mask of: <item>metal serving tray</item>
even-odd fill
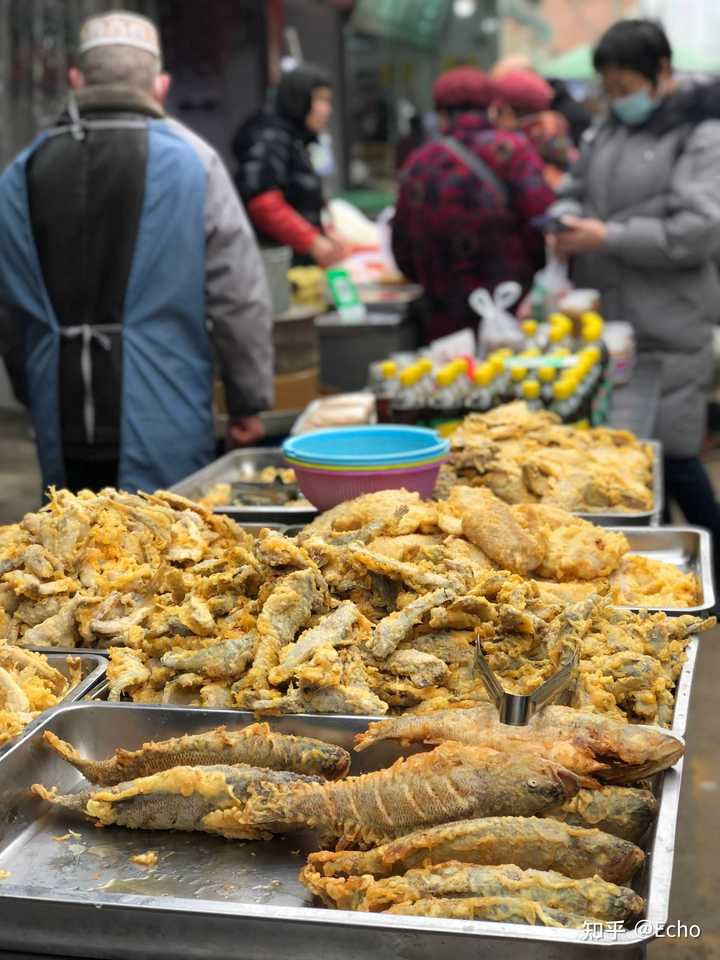
[[[674,691],[675,700],[671,730],[677,736],[684,739],[687,725],[690,699],[700,639],[695,635],[690,641],[686,649],[686,660],[683,666]]]
[[[281,449],[260,447],[233,450],[207,466],[174,485],[170,490],[190,499],[198,499],[205,495],[214,484],[253,480],[259,471],[269,466],[287,468]],[[267,521],[279,523],[307,523],[317,515],[317,509],[311,506],[249,506],[235,505],[216,507],[214,512],[228,515],[239,521]]]
[[[664,505],[664,480],[662,456],[662,444],[658,441],[643,441],[652,448],[653,460],[653,508],[649,511],[627,512],[623,511],[603,512],[578,512],[574,514],[593,523],[603,526],[613,526],[621,522],[624,526],[660,526]]]
[[[691,607],[649,607],[648,610],[662,610],[670,614],[703,614],[713,609],[715,605],[715,592],[712,556],[712,544],[710,534],[705,530],[698,527],[686,526],[673,526],[648,528],[616,526],[612,527],[613,531],[624,533],[628,540],[631,553],[667,562],[685,572],[692,572],[697,576],[701,594],[701,602]]]
[[[31,652],[43,652],[51,667],[57,670],[69,679],[70,675],[70,668],[67,662],[67,656],[76,657],[81,663],[81,679],[65,696],[57,705],[42,712],[26,726],[22,733],[0,746],[0,753],[4,752],[35,729],[49,714],[60,706],[78,701],[91,692],[105,677],[107,661],[104,657],[90,653],[71,650],[66,653],[48,652],[37,650]]]
[[[647,867],[637,879],[637,888],[648,900],[645,928],[606,932],[602,940],[589,940],[587,932],[509,924],[336,911],[317,907],[296,878],[308,852],[315,848],[312,833],[299,833],[264,844],[232,842],[199,834],[130,831],[113,827],[99,830],[28,795],[34,781],[72,793],[84,783],[78,773],[44,745],[41,734],[47,728],[91,757],[107,756],[119,746],[135,749],[145,741],[200,731],[221,723],[236,729],[254,721],[253,714],[183,708],[90,703],[58,708],[0,759],[0,868],[10,874],[0,885],[0,948],[107,958],[199,958],[261,960],[284,956],[300,960],[316,960],[320,956],[365,960],[403,956],[426,960],[450,953],[458,960],[492,957],[503,960],[597,960],[597,949],[613,949],[613,958],[640,960],[653,930],[667,921],[682,764],[659,779],[659,809]],[[295,716],[270,719],[273,728],[292,734],[318,737],[350,748],[355,734],[365,729],[370,718]],[[375,770],[412,751],[388,742],[352,756],[354,774]],[[158,853],[158,868],[150,870],[129,863],[129,857],[152,849]],[[71,830],[76,832],[65,841],[54,840]]]

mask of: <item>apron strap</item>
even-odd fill
[[[92,381],[92,354],[91,345],[94,340],[106,351],[111,350],[112,343],[108,334],[122,332],[122,324],[91,325],[87,324],[73,326],[61,326],[59,330],[60,336],[69,339],[82,338],[81,359],[81,372],[83,383],[84,402],[83,407],[85,433],[88,444],[93,445],[95,436],[95,408]]]

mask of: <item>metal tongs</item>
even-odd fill
[[[577,646],[567,647],[561,659],[559,668],[548,679],[529,695],[519,695],[506,692],[487,661],[480,637],[476,635],[476,664],[489,696],[498,709],[500,722],[507,725],[526,726],[533,715],[556,698],[569,686],[574,682],[579,659],[579,650]]]

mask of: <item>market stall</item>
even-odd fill
[[[230,458],[169,494],[54,494],[48,507],[1,532],[3,623],[10,658],[47,657],[46,672],[74,653],[96,662],[80,703],[57,704],[28,716],[25,731],[1,755],[0,948],[104,957],[157,955],[238,956],[275,954],[346,956],[403,952],[428,957],[445,948],[466,956],[585,958],[607,948],[637,960],[667,919],[686,720],[699,634],[715,623],[708,536],[698,529],[625,525],[639,486],[659,508],[653,449],[609,430],[583,431],[584,461],[608,442],[621,443],[626,495],[618,497],[617,524],[601,527],[559,505],[557,489],[547,486],[547,502],[505,502],[498,476],[513,477],[510,453],[487,474],[487,455],[466,456],[468,444],[485,442],[482,424],[454,439],[434,442],[423,454],[435,473],[449,454],[443,488],[431,500],[389,485],[288,526],[305,505],[267,502],[300,479],[310,457],[324,454],[308,441],[285,447],[296,478],[274,453]],[[506,696],[528,701],[526,726],[502,724],[480,656]],[[521,433],[525,458],[532,443],[562,453],[569,428],[551,422]],[[514,419],[518,412],[503,407],[486,415],[489,430]],[[609,488],[607,457],[599,454],[595,482]],[[548,684],[556,693],[534,713],[530,700]],[[393,427],[366,432],[380,441],[386,458]],[[229,492],[261,503],[222,505]],[[343,458],[342,437],[325,445]]]

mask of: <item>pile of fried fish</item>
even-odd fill
[[[528,727],[508,728],[498,723],[494,709],[483,705],[470,710],[380,720],[356,738],[356,751],[367,751],[386,741],[440,744],[379,769],[369,762],[363,775],[349,776],[350,754],[337,744],[274,732],[264,722],[237,729],[217,728],[117,752],[105,760],[91,760],[47,730],[45,743],[84,775],[89,785],[67,796],[36,783],[32,793],[60,810],[81,815],[96,825],[135,829],[198,831],[237,840],[265,840],[297,830],[313,830],[320,850],[311,853],[299,876],[310,892],[332,908],[580,928],[590,920],[616,923],[639,918],[645,901],[628,886],[646,857],[639,845],[657,813],[654,794],[637,781],[671,767],[683,753],[683,743],[668,733],[562,707],[546,708]]]
[[[626,719],[668,724],[672,716],[673,692],[689,637],[714,621],[625,611],[611,605],[618,595],[617,573],[629,577],[633,561],[625,537],[540,504],[508,507],[487,490],[456,487],[447,501],[427,502],[406,491],[386,491],[358,498],[323,514],[294,539],[266,530],[255,541],[231,520],[174,494],[130,495],[107,489],[100,494],[56,492],[45,509],[0,532],[0,636],[22,647],[109,647],[110,699],[248,709],[272,714],[301,712],[374,714],[471,706],[487,697],[474,665],[474,639],[480,636],[491,666],[510,692],[529,693],[554,673],[569,647],[580,649],[580,665],[572,705]],[[656,575],[669,583],[685,576],[672,565],[655,562]]]
[[[653,510],[653,449],[627,431],[604,428],[581,430],[564,425],[556,414],[546,410],[531,411],[523,401],[497,407],[487,414],[470,414],[452,436],[450,462],[441,470],[439,490],[446,493],[454,484],[486,487],[508,504],[541,503],[580,513],[646,512]]]
[[[19,648],[4,641],[0,641],[0,746],[21,733],[24,729],[39,713],[56,705],[81,680],[81,667],[77,657],[68,657],[68,676],[51,666],[45,655]]]

